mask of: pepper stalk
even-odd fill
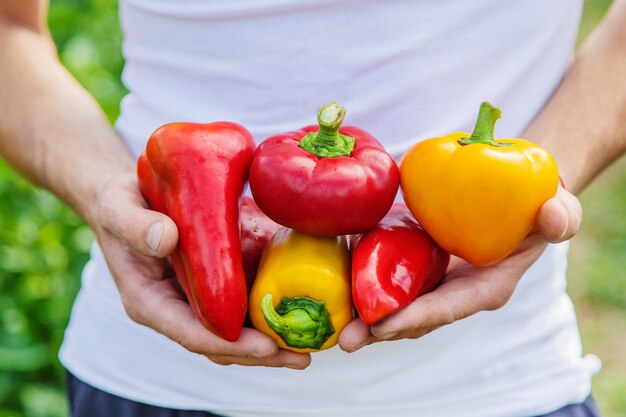
[[[305,348],[320,349],[329,337],[335,332],[328,312],[323,301],[317,301],[308,297],[295,297],[291,298],[283,297],[277,307],[273,308],[273,294],[267,293],[262,300],[261,307],[264,318],[271,329],[275,331],[288,346],[298,348]]]
[[[298,146],[319,157],[326,157],[349,156],[353,151],[355,142],[355,138],[337,133],[346,114],[345,108],[334,102],[332,102],[319,109],[317,118],[319,126],[318,132],[310,132],[301,139]]]
[[[495,141],[494,130],[496,121],[501,117],[501,110],[484,100],[481,104],[477,120],[473,132],[470,137],[458,139],[458,143],[463,146],[480,143],[496,147],[503,147],[512,146],[512,143]]]

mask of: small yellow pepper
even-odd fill
[[[254,327],[273,338],[281,348],[299,352],[311,352],[327,349],[335,345],[342,329],[351,321],[353,314],[350,283],[350,259],[345,237],[313,237],[285,228],[276,233],[264,251],[257,275],[251,291],[249,302],[249,312]]]
[[[485,102],[481,106],[475,129],[471,135],[467,133],[453,133],[446,136],[424,140],[411,148],[404,156],[400,166],[402,190],[406,204],[422,226],[443,249],[475,265],[483,266],[495,263],[511,253],[534,227],[536,215],[544,202],[556,194],[559,178],[556,162],[547,151],[531,142],[523,139],[494,139],[494,124],[501,114],[500,110]]]

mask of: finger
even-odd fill
[[[346,326],[342,331],[339,337],[339,345],[341,349],[347,352],[353,352],[363,347],[376,341],[376,339],[370,332],[370,327],[360,319],[355,319]]]
[[[563,188],[559,186],[556,196],[547,201],[541,208],[538,214],[537,221],[537,230],[543,237],[547,241],[553,243],[559,243],[570,239],[578,232],[582,218],[582,208],[578,198]]]
[[[307,353],[298,353],[280,349],[276,355],[263,359],[256,358],[233,356],[227,356],[205,355],[213,362],[222,365],[230,365],[255,366],[278,367],[286,367],[292,369],[301,370],[307,368],[311,362],[311,355]]]
[[[116,260],[110,266],[121,296],[126,312],[133,321],[151,328],[173,340],[192,352],[205,355],[209,354],[220,355],[263,358],[275,355],[278,350],[276,343],[268,336],[256,330],[244,328],[239,340],[235,342],[228,342],[208,330],[197,320],[188,303],[174,285],[172,279],[164,279],[162,266],[154,259],[141,259],[127,248],[120,245],[111,237],[102,241],[103,248],[108,258]]]
[[[244,328],[239,339],[235,342],[230,342],[225,340],[203,327],[194,315],[190,307],[185,301],[174,299],[172,303],[162,303],[158,309],[168,315],[166,317],[160,313],[156,313],[149,307],[145,313],[149,316],[144,319],[145,324],[173,340],[191,352],[206,355],[257,358],[267,358],[276,355],[278,348],[275,342],[264,334],[253,329]]]
[[[254,329],[244,328],[239,339],[235,342],[229,342],[208,330],[198,321],[187,302],[179,299],[151,302],[144,309],[146,315],[145,324],[175,341],[188,350],[195,353],[206,355],[260,358],[267,358],[276,355],[279,346],[270,337]],[[162,285],[168,281],[160,281],[157,285]]]
[[[403,309],[371,327],[371,334],[380,340],[393,340],[401,338],[416,338],[442,326],[452,323],[484,310],[493,310],[499,308],[505,304],[512,294],[518,279],[512,279],[508,271],[497,268],[489,268],[471,276],[458,277],[444,283],[434,291],[420,297]]]
[[[196,318],[187,302],[179,298],[169,298],[164,301],[159,301],[145,307],[144,310],[149,317],[144,319],[147,325],[175,341],[191,352],[204,355],[216,363],[225,365],[234,364],[256,366],[288,367],[294,369],[305,369],[310,363],[310,355],[281,350],[270,337],[254,329],[244,328],[240,337],[236,342],[230,342],[223,339],[203,327]],[[167,294],[173,289],[165,288],[169,281],[155,281],[152,286],[161,294]]]
[[[168,256],[175,249],[178,239],[178,230],[174,222],[167,215],[145,208],[145,202],[138,191],[135,181],[122,183],[118,182],[108,185],[108,189],[102,191],[97,203],[97,217],[99,224],[111,233],[129,245],[134,251],[143,255],[161,258]]]

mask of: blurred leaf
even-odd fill
[[[37,370],[46,365],[47,365],[49,359],[48,354],[48,347],[45,345],[32,345],[19,348],[9,348],[11,347],[0,346],[0,371],[23,372],[28,372]]]
[[[80,252],[89,252],[91,246],[94,240],[94,235],[90,228],[83,226],[78,228],[72,233],[71,240],[72,248]]]
[[[7,373],[0,373],[0,402],[4,400],[14,389],[14,381],[11,374]]]
[[[20,391],[20,401],[27,417],[66,417],[68,413],[66,400],[62,390],[55,388],[45,386],[33,385],[29,385]]]
[[[626,310],[626,194],[615,190],[626,190],[626,158],[623,158],[580,196],[584,210],[584,219],[580,235],[587,240],[584,250],[585,262],[581,264],[580,259],[572,259],[572,275],[575,279],[580,275],[584,276],[584,288],[578,288],[579,296],[588,297],[599,303],[610,305]]]
[[[10,308],[6,308],[0,317],[2,325],[2,333],[6,335],[7,334],[18,334],[22,335],[26,333],[28,323],[28,319],[24,313],[20,310],[16,308],[12,307]]]
[[[596,393],[597,401],[603,405],[602,412],[605,417],[621,417],[625,416],[624,410],[626,410],[626,379],[622,373],[606,370],[603,379],[598,381],[596,385]]]
[[[18,412],[6,409],[0,409],[0,417],[23,417],[23,414]]]
[[[0,270],[11,272],[23,272],[28,270],[37,265],[38,261],[36,254],[31,249],[17,246],[13,247],[8,247],[0,247]]]

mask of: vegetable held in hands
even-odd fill
[[[352,320],[352,306],[350,288],[350,261],[345,237],[315,237],[302,234],[290,229],[281,229],[274,236],[264,251],[260,266],[250,295],[249,312],[254,327],[273,338],[281,348],[299,352],[310,352],[327,349],[335,345],[341,330]]]
[[[451,257],[439,247],[417,223],[403,204],[394,204],[387,216],[374,228],[352,241],[352,289],[354,304],[363,322],[370,325],[410,304],[417,297],[434,289],[442,279]]]
[[[216,122],[207,124],[185,123],[174,123],[165,125],[156,130],[148,141],[146,150],[140,157],[138,163],[138,175],[140,190],[152,208],[169,216],[176,223],[179,233],[178,247],[170,258],[176,275],[198,320],[208,329],[228,341],[236,341],[240,336],[247,309],[247,295],[240,243],[239,217],[239,199],[244,187],[255,145],[250,133],[240,125],[226,122]]]
[[[368,133],[356,127],[340,127],[346,110],[334,102],[323,107],[318,114],[319,127],[313,126],[271,137],[260,144],[253,160],[250,175],[250,187],[255,200],[261,210],[278,223],[306,234],[317,236],[332,236],[361,233],[376,225],[388,211],[396,195],[399,183],[399,173],[396,163],[385,151],[380,143]]]
[[[259,266],[263,251],[275,233],[283,227],[270,219],[260,210],[251,197],[244,196],[241,203],[239,217],[240,226],[241,246],[245,274],[248,289],[251,289]]]
[[[481,106],[473,134],[453,133],[443,137],[428,139],[413,146],[405,155],[401,163],[401,185],[406,204],[422,226],[443,249],[475,265],[484,266],[498,262],[512,252],[534,227],[536,216],[543,203],[555,195],[559,180],[556,162],[546,150],[524,139],[494,139],[494,124],[501,114],[500,110],[485,102]]]

